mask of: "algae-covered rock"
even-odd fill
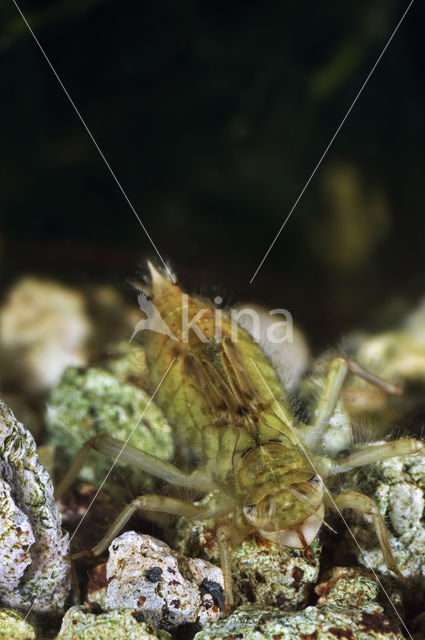
[[[1,374],[4,381],[15,383],[27,393],[35,393],[47,390],[57,383],[66,367],[86,365],[87,360],[87,342],[91,329],[91,324],[85,310],[85,302],[82,294],[57,283],[26,277],[21,280],[13,287],[0,311],[0,352],[2,361]]]
[[[10,609],[2,608],[0,610],[0,640],[36,640],[36,632],[33,626],[27,622],[16,612]]]
[[[404,613],[401,591],[396,580],[390,577],[378,576],[370,571],[359,567],[334,567],[322,576],[322,581],[315,588],[315,593],[319,596],[317,606],[333,605],[354,607],[368,613],[384,613],[398,625]]]
[[[69,368],[65,373],[60,384],[52,391],[46,417],[50,444],[55,445],[65,461],[69,463],[88,439],[98,434],[105,433],[123,441],[129,439],[128,443],[162,459],[171,460],[174,452],[171,429],[161,412],[150,399],[149,395],[142,388],[122,381],[113,374],[98,368],[90,368],[84,371]],[[122,495],[123,500],[128,500],[130,490],[135,496],[148,489],[152,490],[153,480],[151,476],[125,465],[126,486],[122,487],[122,482],[113,482],[113,478],[109,478],[107,487],[117,495]],[[111,459],[94,451],[90,457],[80,474],[80,478],[93,484],[99,485],[110,471]],[[117,465],[122,467],[122,463],[118,461]]]
[[[360,468],[346,474],[345,484],[375,499],[389,526],[390,544],[398,567],[405,578],[420,588],[425,589],[425,519],[424,514],[425,456],[422,452],[413,455],[393,458],[366,468]],[[391,574],[384,562],[382,553],[375,537],[370,534],[372,526],[370,518],[365,515],[360,523],[358,518],[353,519],[349,511],[347,511],[347,518],[364,554],[360,553],[357,546],[352,547],[353,552],[357,554],[359,563],[370,567],[382,574]],[[346,534],[347,544],[352,545],[351,535]]]
[[[12,412],[0,400],[0,604],[27,611],[31,606],[34,613],[52,613],[63,608],[70,589],[70,563],[66,558],[69,553],[68,534],[62,532],[60,516],[53,497],[53,486],[48,474],[38,461],[35,443],[30,433],[15,418]]]
[[[124,382],[136,383],[140,387],[147,388],[149,383],[149,372],[144,349],[140,346],[128,341],[121,341],[121,342],[110,345],[107,351],[108,358],[102,363],[102,367],[114,375],[115,377]]]
[[[170,629],[179,625],[198,622],[202,625],[219,618],[224,605],[223,578],[220,568],[204,560],[197,558],[187,558],[176,552],[163,542],[155,538],[130,531],[123,534],[114,540],[109,547],[110,556],[107,565],[106,575],[108,586],[104,604],[107,609],[126,608],[146,614],[156,626]]]
[[[148,619],[144,619],[141,614],[134,614],[128,610],[119,610],[98,614],[90,612],[86,607],[75,606],[68,610],[63,619],[61,628],[56,640],[121,640],[170,640],[171,636],[165,631],[157,630]]]
[[[233,547],[231,557],[235,600],[236,604],[249,603],[277,606],[287,610],[299,608],[306,604],[313,584],[318,580],[321,543],[316,539],[306,551],[279,546],[258,535],[252,535]],[[218,548],[211,521],[191,522],[182,519],[179,524],[178,548],[186,555],[201,557],[219,565]]]
[[[320,596],[317,602],[317,606],[323,606],[329,604],[346,605],[364,609],[372,604],[373,610],[382,611],[382,607],[377,603],[380,587],[377,578],[370,572],[360,568],[354,567],[334,567],[329,573],[326,580],[322,582],[315,587],[315,593]]]
[[[207,626],[195,635],[195,640],[228,640],[232,638],[240,638],[246,640],[334,640],[338,638],[346,640],[402,640],[403,636],[395,625],[386,617],[379,613],[368,613],[356,608],[344,607],[334,605],[319,607],[310,606],[301,611],[293,612],[284,612],[275,608],[244,606],[236,610],[229,618],[218,621]]]

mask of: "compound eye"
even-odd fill
[[[308,480],[309,484],[310,484],[317,487],[321,487],[323,483],[321,477],[320,478],[319,474],[315,474]]]
[[[253,504],[251,505],[247,505],[243,507],[244,514],[248,521],[252,522],[255,517],[256,513],[256,506],[257,505]]]

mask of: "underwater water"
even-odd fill
[[[216,2],[144,3],[61,0],[1,6],[2,113],[0,253],[0,368],[1,430],[0,633],[5,637],[49,637],[68,638],[76,626],[82,637],[142,637],[247,637],[263,631],[265,637],[331,637],[333,628],[356,637],[421,637],[424,575],[423,462],[422,450],[397,449],[398,456],[347,469],[335,478],[319,458],[338,461],[373,444],[423,436],[425,368],[425,322],[422,247],[423,230],[424,66],[421,50],[425,12],[421,3],[346,3]],[[324,517],[320,508],[328,487],[333,496],[353,488],[378,503],[395,561],[392,572],[385,560],[386,538],[378,545],[372,512],[340,520],[326,497]],[[116,549],[73,560],[73,580],[68,554],[79,554],[97,545],[125,506],[141,495],[169,497],[167,516],[151,501],[134,510]],[[259,489],[272,481],[254,474],[277,465],[276,435],[291,442],[283,469],[300,475],[274,481],[272,495]],[[315,425],[322,437],[300,436],[314,462],[311,477],[325,478],[326,491],[308,480],[304,453],[288,424]],[[226,525],[220,535],[230,535],[235,613],[229,614],[223,546],[217,545],[217,528]],[[171,483],[169,464],[189,473],[207,467],[215,479]],[[69,464],[90,437],[96,444],[79,471],[61,485]],[[382,381],[341,363],[333,381],[326,377],[334,356],[348,357]],[[294,522],[307,543],[298,547],[275,544],[291,539]],[[200,310],[199,333],[191,325],[185,341],[184,311],[188,321]],[[176,279],[181,290],[172,293],[154,278]],[[273,463],[245,456],[258,445]],[[223,426],[222,445],[207,425]],[[203,508],[205,517],[191,521],[192,510]],[[131,446],[161,461],[141,459]],[[291,468],[288,455],[304,460]],[[394,567],[410,582],[396,578]]]

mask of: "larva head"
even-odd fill
[[[305,548],[313,542],[319,531],[324,519],[323,488],[323,483],[320,477],[311,470],[305,463],[294,468],[291,463],[296,463],[296,453],[289,459],[284,455],[273,455],[272,447],[276,449],[278,445],[266,445],[251,452],[256,464],[252,465],[253,460],[246,461],[252,468],[259,467],[259,456],[265,469],[251,486],[256,488],[247,492],[245,496],[246,502],[243,509],[246,520],[256,528],[262,536],[280,545],[295,548]],[[264,456],[266,448],[270,449]]]

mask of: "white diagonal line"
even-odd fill
[[[113,470],[127,445],[135,430],[139,424],[161,386],[177,357],[175,356],[165,372],[137,421],[133,427],[130,433],[113,462],[110,468],[91,501],[85,513],[84,513],[74,531],[70,537],[69,542],[70,544],[98,496],[109,476]],[[34,600],[24,618],[26,621],[37,601],[42,594],[41,591]]]
[[[15,0],[12,1],[29,31],[58,82],[79,119],[106,166],[127,203],[146,235],[155,251],[165,268],[173,283],[177,282],[174,276],[165,262],[154,242],[143,223],[114,171],[105,156],[69,93],[53,65],[31,27],[25,16]]]
[[[70,543],[73,539],[94,502],[117,463],[128,443],[150,405],[176,359],[176,355],[171,362],[145,407],[142,413],[132,429],[129,435],[124,443],[105,477],[88,507],[70,538]]]
[[[323,482],[324,487],[335,509],[341,518],[370,569],[401,623],[411,640],[413,639],[409,631],[379,578],[370,563],[365,553],[361,547],[345,518],[333,498],[331,493]],[[298,435],[291,425],[288,425],[297,441],[297,442],[316,474],[320,476]],[[284,413],[281,407],[257,366],[252,356],[250,356],[255,367],[264,384],[281,413],[283,418],[285,418]]]
[[[311,174],[296,200],[261,261],[253,275],[250,281],[250,285],[252,283],[263,264],[277,240],[282,231],[292,214],[317,171],[328,152],[334,141],[358,100],[366,85],[386,51],[412,5],[415,0],[411,0],[388,40],[386,43],[379,56],[355,97],[353,101],[328,144]]]

